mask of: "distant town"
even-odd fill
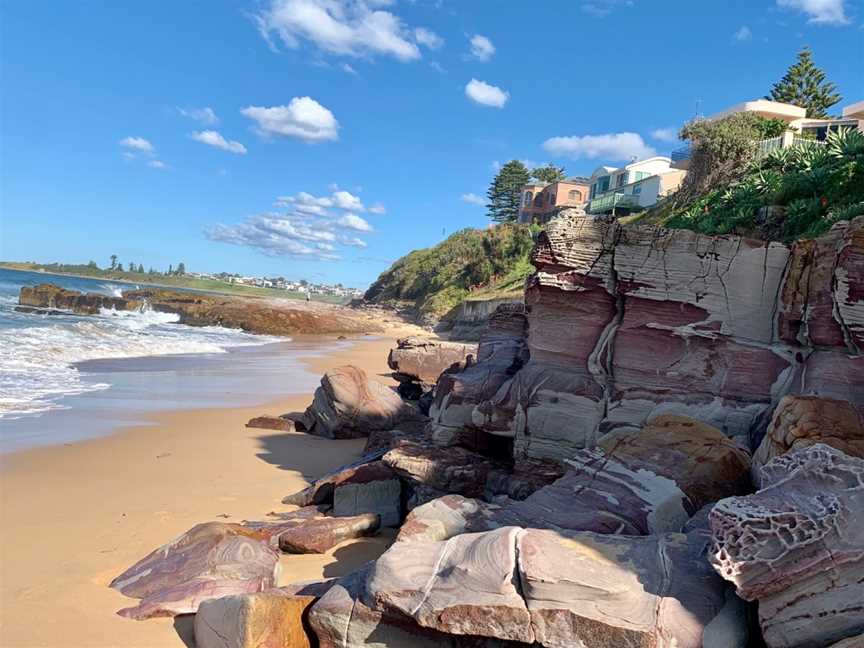
[[[333,285],[324,283],[311,283],[304,279],[296,280],[287,279],[283,277],[265,277],[245,276],[223,272],[215,274],[191,272],[186,272],[187,276],[202,279],[220,281],[232,284],[304,293],[308,292],[312,295],[327,295],[339,297],[357,298],[363,296],[363,291],[359,289],[346,287],[339,283]]]

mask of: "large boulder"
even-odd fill
[[[765,641],[770,648],[800,648],[821,647],[864,632],[864,524],[864,459],[851,457],[827,445],[815,444],[775,457],[760,469],[761,490],[749,496],[728,498],[717,503],[709,516],[714,542],[710,560],[719,574],[736,585],[739,596],[748,601],[759,600],[759,619]]]
[[[316,390],[313,402],[303,415],[303,426],[307,432],[329,438],[350,438],[365,437],[373,430],[393,428],[402,420],[412,415],[414,411],[390,388],[378,382],[370,380],[362,369],[352,366],[343,366],[327,371],[322,378],[320,387]]]
[[[387,448],[382,448],[365,455],[358,460],[342,466],[323,476],[316,479],[307,487],[283,498],[281,503],[304,507],[310,505],[328,504],[332,506],[336,486],[344,482],[349,482],[359,475],[365,480],[368,470],[367,466],[376,462],[386,453]]]
[[[404,397],[417,398],[432,387],[444,371],[462,371],[476,359],[477,344],[467,344],[415,337],[397,339],[397,346],[389,351],[388,365],[393,371],[393,377],[400,382],[399,391]]]
[[[310,640],[311,628],[306,628],[305,617],[308,609],[317,598],[310,596],[288,596],[277,588],[261,593],[229,596],[202,602],[195,616],[194,627],[196,648],[312,648],[313,644]]]
[[[375,461],[355,469],[350,477],[343,479],[336,483],[333,499],[333,515],[341,517],[354,516],[369,513],[378,514],[381,527],[398,527],[402,520],[401,483],[394,470],[382,461]]]
[[[810,396],[784,396],[775,410],[765,436],[754,454],[753,467],[755,471],[775,457],[817,443],[823,443],[838,449],[850,456],[864,457],[864,416],[850,402]]]
[[[372,535],[377,532],[380,526],[380,517],[374,513],[367,513],[350,517],[328,517],[314,518],[303,523],[284,530],[278,536],[279,547],[283,552],[300,554],[315,553],[325,553],[340,543],[346,540]]]
[[[396,542],[424,541],[443,541],[460,534],[489,529],[491,515],[501,507],[486,503],[480,500],[467,498],[457,494],[450,494],[430,501],[413,509],[406,518],[399,531]]]
[[[136,619],[194,613],[202,601],[232,594],[242,594],[262,591],[273,587],[276,581],[279,555],[269,544],[269,538],[258,531],[238,524],[212,522],[197,525],[174,540],[157,549],[115,578],[109,585],[127,596],[142,599],[139,605],[121,610],[118,615]]]
[[[372,566],[366,585],[367,602],[375,609],[413,619],[420,627],[453,635],[492,637],[555,648],[586,646],[593,648],[618,648],[622,646],[676,646],[682,648],[701,648],[706,629],[725,605],[724,585],[704,558],[710,539],[705,533],[659,535],[644,537],[606,536],[582,532],[557,532],[507,527],[492,531],[459,535],[443,542],[397,542]]]

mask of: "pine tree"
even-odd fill
[[[531,174],[524,164],[517,160],[512,160],[504,165],[490,184],[487,194],[487,214],[491,220],[498,222],[514,222],[518,220],[519,211],[523,187],[530,182]]]
[[[169,268],[167,272],[167,276],[168,274],[169,276],[174,274],[173,265],[174,264],[169,264]]]
[[[564,167],[560,167],[550,164],[545,166],[536,168],[531,171],[531,176],[535,179],[540,182],[554,183],[563,181],[566,177],[566,173]]]
[[[144,269],[143,264],[138,263],[137,272],[141,274],[145,273]]]
[[[185,264],[182,262],[180,262],[177,267],[176,272],[177,275],[185,275],[186,273]]]
[[[827,110],[842,99],[841,95],[836,92],[837,87],[834,83],[825,81],[825,72],[816,66],[812,59],[812,51],[806,46],[798,54],[797,62],[790,66],[783,78],[772,86],[772,90],[766,98],[775,101],[792,104],[806,109],[806,116],[810,118],[829,118]]]
[[[113,271],[115,268],[116,270],[118,257],[117,256],[112,254],[110,257],[110,265],[109,269]]]

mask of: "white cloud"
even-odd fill
[[[401,61],[412,61],[421,57],[416,34],[397,16],[378,7],[389,3],[358,0],[269,0],[267,8],[255,16],[260,33],[275,50],[272,35],[277,36],[284,46],[293,49],[298,49],[303,41],[308,41],[324,52],[355,57],[368,57],[374,55],[391,56]]]
[[[352,247],[365,248],[367,247],[367,243],[361,239],[354,237],[345,237],[339,240],[344,245]]]
[[[357,76],[358,72],[351,65],[347,63],[343,63],[341,66],[342,70],[352,75]]]
[[[368,210],[371,214],[382,215],[386,214],[386,207],[381,203],[375,203],[369,207]]]
[[[741,42],[748,41],[752,39],[752,31],[748,26],[744,25],[737,30],[733,36],[734,40]]]
[[[159,160],[151,160],[146,164],[150,167],[162,170],[167,169],[167,165],[163,162]]]
[[[569,157],[575,159],[603,159],[611,161],[624,161],[633,158],[642,159],[656,155],[656,151],[645,143],[641,136],[635,133],[623,132],[610,134],[560,137],[554,137],[546,140],[543,144],[544,150],[555,155]]]
[[[486,106],[501,108],[505,105],[509,98],[509,93],[498,87],[476,79],[472,79],[465,87],[465,93],[467,97],[476,103]]]
[[[287,105],[267,107],[250,106],[242,109],[240,113],[256,122],[258,131],[265,135],[273,134],[297,138],[311,143],[338,139],[339,124],[332,112],[310,97],[294,97]]]
[[[465,193],[460,197],[461,201],[474,205],[479,206],[485,206],[486,204],[485,199],[478,195],[473,193]]]
[[[444,43],[444,39],[434,32],[425,28],[420,27],[415,29],[414,32],[415,39],[418,44],[434,50],[440,48]]]
[[[831,25],[845,25],[850,22],[845,12],[845,4],[844,0],[777,0],[777,6],[783,9],[796,10],[805,13],[809,17],[808,22],[816,24]]]
[[[582,2],[581,7],[582,11],[587,14],[597,18],[602,18],[608,15],[618,6],[632,7],[634,4],[633,0],[594,0],[590,2]]]
[[[360,199],[349,192],[342,190],[338,190],[333,193],[333,201],[336,207],[346,210],[359,211],[363,211],[364,208]]]
[[[497,50],[490,39],[482,35],[476,34],[470,38],[470,52],[473,57],[483,62],[490,60]]]
[[[233,140],[226,140],[219,132],[210,130],[191,133],[190,137],[196,141],[217,148],[233,153],[241,155],[245,155],[247,151],[246,147],[241,143]]]
[[[364,218],[352,213],[346,213],[343,217],[337,220],[336,224],[348,229],[354,230],[360,232],[369,232],[374,231],[372,227]]]
[[[675,128],[669,127],[652,130],[650,134],[652,139],[664,142],[675,142],[679,140],[678,133],[680,132]]]
[[[216,114],[210,107],[196,108],[188,108],[186,109],[177,107],[178,112],[183,116],[200,122],[205,125],[211,126],[217,124],[219,120]]]
[[[155,147],[146,139],[141,137],[129,136],[119,141],[120,145],[125,148],[135,151],[150,154],[155,153]]]

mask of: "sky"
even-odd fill
[[[577,0],[540,2],[436,0],[62,1],[3,0],[0,4],[0,259],[108,264],[109,255],[159,270],[182,261],[188,270],[302,278],[364,288],[402,254],[434,244],[463,227],[488,227],[483,198],[496,169],[509,159],[563,165],[570,175],[588,175],[600,164],[614,165],[675,149],[677,128],[698,113],[711,114],[734,104],[764,96],[806,44],[845,98],[836,108],[864,99],[864,2],[860,0]]]

